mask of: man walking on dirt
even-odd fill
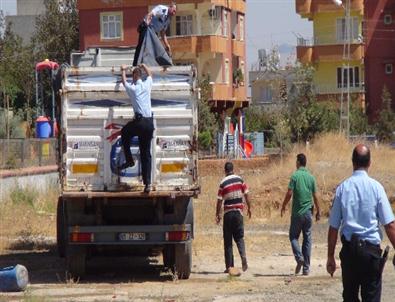
[[[154,128],[151,107],[151,91],[153,82],[152,77],[152,73],[144,63],[142,65],[133,69],[132,74],[132,84],[128,83],[126,77],[126,65],[121,65],[122,78],[122,82],[131,101],[134,112],[134,119],[126,124],[121,131],[121,139],[126,161],[120,168],[122,170],[135,165],[130,148],[130,143],[133,137],[138,136],[141,161],[143,182],[145,186],[144,191],[145,193],[149,193],[151,189],[151,142],[153,135]],[[147,78],[143,82],[142,77],[142,69],[147,74]]]
[[[320,212],[316,190],[316,183],[315,179],[306,168],[307,160],[305,155],[301,153],[297,155],[296,164],[297,170],[292,175],[289,183],[287,192],[284,199],[281,210],[281,218],[284,214],[287,206],[292,196],[292,207],[291,222],[289,232],[289,237],[295,259],[297,263],[295,270],[295,275],[299,274],[303,267],[303,275],[309,275],[310,269],[310,262],[312,241],[312,237],[311,233],[312,225],[313,206],[312,201],[313,199],[316,209],[316,220],[320,220]],[[301,233],[303,233],[302,251],[300,248],[298,240]]]
[[[244,235],[243,210],[244,209],[243,196],[247,205],[247,213],[249,218],[251,218],[251,208],[249,199],[247,186],[243,179],[239,176],[234,174],[233,164],[231,162],[227,162],[224,167],[226,176],[220,183],[216,208],[216,221],[218,225],[222,219],[220,214],[223,203],[224,207],[223,236],[224,242],[225,269],[225,273],[228,273],[230,268],[234,268],[233,245],[233,240],[235,241],[242,261],[242,270],[246,271],[248,267],[245,248]]]
[[[360,301],[358,297],[360,288],[362,301],[376,302],[381,300],[382,273],[385,263],[380,246],[382,235],[380,228],[380,224],[384,226],[386,233],[392,244],[395,248],[395,218],[383,186],[378,182],[367,175],[371,163],[370,150],[366,145],[360,144],[355,147],[352,154],[353,174],[338,186],[335,195],[329,221],[327,271],[332,277],[336,269],[335,252],[339,228],[341,227],[341,237],[342,247],[340,254],[343,288],[343,298],[345,302],[351,302]]]

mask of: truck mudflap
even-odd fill
[[[73,245],[162,245],[180,243],[186,243],[191,241],[193,237],[191,224],[185,224],[181,225],[159,225],[113,226],[72,226],[68,228],[69,237],[68,244]]]

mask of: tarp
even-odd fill
[[[138,65],[143,63],[149,66],[170,66],[173,64],[171,58],[166,51],[163,45],[156,34],[154,30],[148,25],[145,35],[140,53],[138,59]]]

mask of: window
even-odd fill
[[[273,101],[273,91],[271,87],[265,87],[261,88],[261,93],[260,98],[262,102],[264,102],[269,103]]]
[[[101,19],[101,39],[105,40],[106,39],[123,39],[123,17],[122,12],[112,12],[108,13],[101,13],[100,17]]]
[[[340,67],[338,68],[337,69],[337,87],[340,88],[347,88],[348,78],[349,80],[349,87],[353,88],[360,87],[359,67],[352,67],[348,68]]]
[[[384,24],[387,25],[391,25],[392,23],[392,16],[391,14],[388,14],[384,15]]]
[[[240,22],[239,29],[240,33],[239,35],[240,41],[244,41],[244,18],[242,17],[240,17]]]
[[[228,29],[229,25],[228,24],[228,13],[225,9],[223,12],[223,35],[227,37],[228,35]]]
[[[226,83],[230,83],[230,76],[229,71],[230,73],[229,64],[229,59],[225,59],[224,77],[224,82]]]
[[[393,64],[385,64],[385,74],[389,75],[393,73]]]
[[[336,40],[339,42],[344,42],[348,40],[347,27],[347,25],[346,18],[338,18],[336,21]],[[350,25],[351,25],[350,31],[351,37],[351,41],[356,40],[359,38],[359,21],[358,17],[351,17]]]
[[[182,35],[180,36],[192,35],[193,33],[193,19],[192,15],[187,15],[183,16],[176,16],[176,35],[178,36]]]

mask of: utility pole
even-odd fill
[[[341,73],[341,87],[340,110],[340,125],[339,129],[341,134],[345,134],[346,138],[349,139],[350,135],[350,107],[351,103],[350,86],[351,72],[350,67],[351,55],[352,33],[351,3],[351,0],[332,0],[336,5],[342,7],[345,13],[344,31],[342,32],[343,38],[343,61]],[[343,2],[347,2],[344,5]],[[346,100],[344,99],[346,94]]]

